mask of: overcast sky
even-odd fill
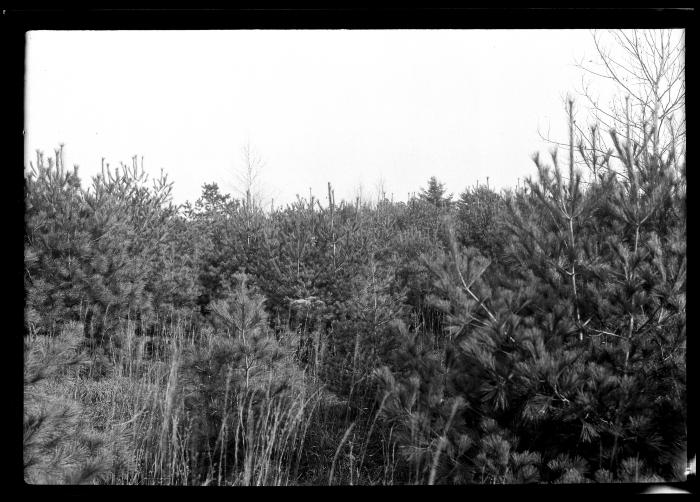
[[[534,173],[531,153],[550,148],[539,138],[537,129],[565,139],[564,95],[580,88],[581,72],[573,65],[576,59],[594,54],[590,33],[585,30],[408,30],[262,31],[38,31],[27,34],[25,154],[27,166],[37,148],[50,152],[64,142],[66,165],[78,164],[83,182],[99,171],[102,157],[114,167],[136,154],[144,157],[144,169],[152,175],[164,169],[175,182],[174,197],[177,202],[199,198],[202,183],[216,181],[227,191],[236,191],[235,173],[243,168],[242,147],[248,142],[265,162],[260,176],[267,198],[274,197],[275,205],[294,200],[296,194],[307,195],[310,186],[315,195],[324,197],[328,180],[334,185],[337,199],[353,197],[361,184],[365,194],[372,194],[381,177],[388,193],[401,200],[425,186],[428,178],[435,174],[455,194],[478,181],[498,187],[514,186],[517,179]]]

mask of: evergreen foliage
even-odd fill
[[[146,286],[148,276],[156,266],[157,251],[168,235],[175,208],[169,202],[171,187],[164,176],[154,182],[152,190],[146,186],[147,176],[137,168],[135,158],[133,167],[125,166],[112,172],[108,167],[93,179],[92,186],[86,190],[81,187],[77,166],[71,173],[63,166],[62,151],[57,150],[55,158],[45,163],[42,155],[38,155],[37,164],[26,177],[25,250],[25,279],[28,307],[26,317],[32,328],[51,333],[65,320],[84,321],[86,338],[101,344],[102,337],[112,330],[118,321],[137,311],[146,315],[150,314],[152,296]]]
[[[222,193],[216,184],[206,184],[198,201],[176,208],[170,201],[171,185],[163,175],[150,186],[137,164],[112,171],[107,167],[84,190],[77,172],[64,169],[61,150],[45,162],[41,154],[26,176],[25,310],[25,476],[32,483],[124,481],[241,484],[321,482],[446,483],[564,483],[677,480],[683,476],[678,462],[686,452],[686,336],[687,229],[685,161],[611,130],[612,153],[595,160],[595,175],[588,180],[576,169],[572,104],[568,104],[571,135],[568,163],[552,150],[551,162],[535,155],[536,175],[516,190],[497,193],[485,187],[466,188],[455,203],[434,176],[420,195],[405,202],[337,203],[329,183],[327,203],[312,196],[266,212],[260,206]],[[113,436],[122,432],[85,425],[82,407],[65,395],[51,397],[51,385],[92,382],[116,387],[143,379],[130,405],[100,414],[133,426],[128,443],[139,452],[129,457]],[[138,457],[138,474],[122,459]]]
[[[179,387],[185,414],[192,417],[188,425],[191,435],[190,449],[196,454],[205,455],[204,461],[194,466],[194,472],[204,477],[209,469],[214,468],[227,479],[236,473],[251,455],[255,454],[252,450],[253,437],[266,431],[257,429],[261,417],[290,400],[299,392],[303,379],[300,371],[289,363],[290,347],[277,341],[270,330],[264,308],[264,297],[247,283],[247,276],[239,272],[231,281],[234,285],[223,298],[212,303],[212,312],[216,319],[213,332],[206,343],[191,348],[182,355],[179,370]]]
[[[505,225],[504,225],[506,206],[504,198],[499,194],[482,185],[468,189],[461,193],[459,199],[456,203],[457,207],[456,229],[458,242],[465,246],[478,248],[481,253],[490,258],[496,258],[502,255],[504,246],[507,240]]]
[[[443,183],[439,182],[435,176],[432,176],[428,181],[428,186],[420,191],[419,198],[421,200],[427,202],[437,207],[447,207],[451,204],[452,194],[446,196],[446,190]]]
[[[47,339],[31,342],[25,339],[24,364],[24,410],[23,433],[24,481],[30,484],[91,484],[106,479],[116,467],[115,458],[107,443],[109,439],[106,435],[95,430],[87,420],[80,404],[73,400],[52,395],[48,382],[50,377],[71,372],[75,367],[86,364],[88,358],[78,350],[82,334],[77,324],[68,324],[62,330],[60,335],[53,340]]]
[[[528,181],[528,189],[509,196],[507,226],[510,235],[501,266],[494,269],[473,250],[459,250],[454,238],[450,253],[437,253],[425,261],[436,280],[437,292],[429,300],[445,313],[446,328],[442,352],[417,350],[415,340],[406,344],[393,373],[388,366],[380,375],[386,392],[394,398],[386,413],[411,433],[400,440],[417,479],[432,480],[504,482],[529,479],[553,482],[672,479],[678,473],[674,458],[685,448],[685,222],[679,202],[673,195],[684,190],[666,163],[646,154],[629,161],[626,178],[603,176],[585,190],[573,165],[565,179],[553,151],[553,171],[535,157],[539,178]],[[524,475],[508,460],[512,452],[516,459],[532,458]],[[613,134],[621,157],[626,147]],[[653,475],[643,467],[647,464],[657,466]],[[654,217],[664,210],[664,223]],[[449,422],[452,433],[442,427]]]

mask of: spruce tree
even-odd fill
[[[446,196],[446,190],[443,183],[439,182],[435,176],[432,176],[428,181],[428,185],[425,189],[421,189],[419,196],[420,200],[427,202],[437,207],[449,207],[452,201],[452,194]]]

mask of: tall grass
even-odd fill
[[[289,484],[303,444],[309,421],[318,402],[318,393],[310,391],[305,387],[288,399],[264,399],[253,413],[254,393],[232,393],[227,379],[222,408],[216,411],[220,417],[220,423],[213,447],[198,440],[197,428],[201,418],[185,406],[187,395],[180,370],[184,353],[198,345],[213,351],[214,344],[210,333],[202,339],[175,330],[161,359],[157,361],[133,359],[120,366],[128,368],[147,368],[141,374],[141,412],[134,422],[133,428],[141,471],[134,474],[134,481],[149,484],[232,484],[236,485]],[[259,380],[264,395],[270,395],[273,382],[278,378],[272,372]]]
[[[324,358],[316,356],[307,372],[291,372],[273,368],[257,377],[249,389],[234,391],[226,380],[221,407],[211,412],[217,418],[217,429],[212,442],[202,438],[202,413],[187,407],[187,399],[194,390],[182,370],[189,350],[212,351],[215,345],[212,332],[197,333],[185,331],[183,323],[169,326],[164,336],[150,338],[135,335],[136,324],[129,322],[122,325],[104,350],[82,353],[87,362],[82,369],[52,373],[47,383],[52,395],[77,402],[82,409],[83,427],[89,427],[104,438],[105,447],[116,460],[99,481],[110,484],[225,485],[360,484],[392,483],[397,464],[386,466],[379,459],[387,455],[395,461],[396,457],[385,437],[376,441],[385,432],[376,426],[380,405],[369,408],[358,407],[330,392],[319,379]],[[26,342],[36,347],[58,343],[58,339],[34,336]],[[280,379],[292,380],[291,373],[297,379],[283,396],[275,395]],[[368,396],[357,397],[358,389],[350,388],[350,397],[359,402],[372,402]],[[285,366],[295,364],[290,359]]]

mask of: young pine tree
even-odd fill
[[[234,275],[234,286],[223,299],[211,302],[214,330],[206,341],[193,347],[185,356],[181,371],[181,386],[185,413],[191,417],[192,438],[190,448],[194,457],[200,455],[195,467],[199,476],[206,476],[214,470],[226,477],[245,467],[245,458],[250,459],[255,438],[266,431],[255,429],[261,423],[261,415],[286,401],[301,384],[300,371],[291,363],[291,348],[279,344],[269,327],[264,307],[264,297],[247,283],[248,278],[244,273]]]
[[[82,333],[78,324],[68,322],[57,337],[40,336],[25,336],[24,365],[24,411],[23,436],[24,480],[31,484],[90,484],[105,480],[115,466],[106,435],[94,430],[84,415],[84,411],[78,402],[62,397],[56,396],[51,387],[56,384],[55,379],[65,379],[72,370],[87,363],[87,357],[78,350],[82,340]]]

